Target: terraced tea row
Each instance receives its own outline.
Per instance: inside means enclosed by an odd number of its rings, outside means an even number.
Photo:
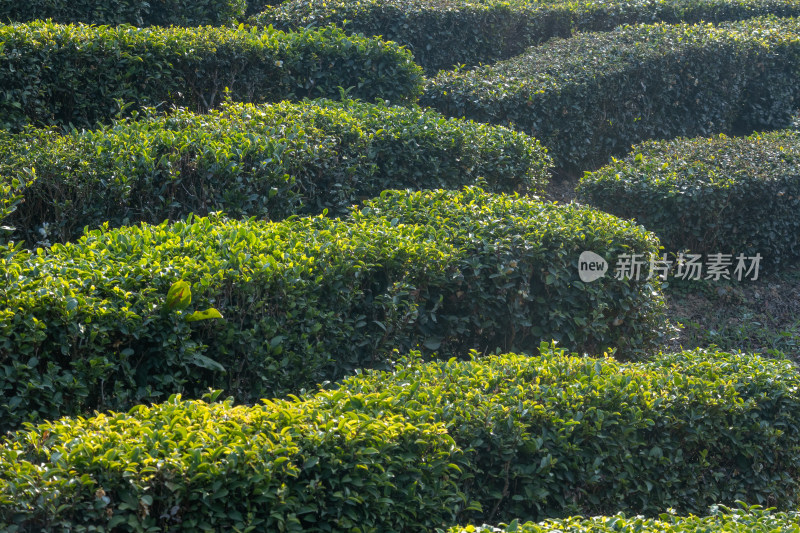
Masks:
[[[702,350],[654,354],[666,329],[659,280],[607,275],[579,282],[580,257],[589,250],[603,259],[656,255],[660,241],[640,225],[576,204],[565,206],[480,190],[387,191],[348,213],[347,206],[390,187],[455,187],[474,182],[501,191],[541,191],[551,162],[538,142],[523,134],[423,111],[358,103],[351,98],[412,105],[422,92],[422,72],[403,48],[332,29],[285,34],[271,30],[97,28],[38,23],[0,27],[0,117],[12,132],[0,134],[0,218],[22,233],[0,227],[0,238],[70,240],[82,224],[126,225],[224,209],[241,221],[216,214],[177,222],[88,231],[79,241],[31,251],[13,242],[0,250],[0,431],[14,430],[0,442],[0,531],[169,530],[544,532],[625,531],[800,531],[800,378],[792,362]],[[639,26],[551,41],[499,66],[441,74],[428,82],[423,101],[451,114],[518,127],[541,137],[563,171],[596,167],[642,139],[785,127],[800,105],[800,19],[760,19],[719,25]],[[621,210],[643,199],[683,225],[646,223],[692,247],[728,246],[749,253],[773,249],[776,262],[795,256],[796,132],[749,137],[645,143],[632,156],[585,177],[582,193]],[[800,10],[796,0],[522,3],[328,3],[295,0],[261,17],[311,17],[311,24],[337,19],[351,32],[359,24],[437,40],[413,45],[424,61],[451,61],[463,39],[469,56],[512,53],[515,47],[581,28],[604,29],[641,17],[728,20],[754,13]],[[201,0],[194,4],[142,4],[136,19],[167,6],[179,24],[207,16],[241,17],[243,1]],[[724,214],[756,193],[765,205],[737,223]],[[119,111],[136,116],[93,131],[57,132],[108,122]],[[707,507],[739,500],[777,507],[734,510]],[[347,100],[250,105],[310,95]],[[347,218],[296,217],[326,209]],[[709,209],[696,220],[685,215],[700,204]],[[611,347],[618,358],[589,358]],[[570,515],[599,517],[526,522]],[[557,350],[551,339],[585,356]],[[30,8],[61,5],[33,0]],[[730,241],[714,232],[729,227]]]
[[[269,105],[226,104],[204,116],[180,110],[165,117],[155,114],[124,121],[93,131],[75,132],[62,136],[53,131],[29,130],[17,135],[0,134],[0,175],[7,184],[17,183],[1,196],[22,195],[23,201],[5,223],[18,229],[11,237],[26,240],[29,247],[40,241],[63,242],[78,237],[86,226],[92,229],[107,221],[113,227],[142,222],[154,223],[221,210],[233,218],[254,217],[279,220],[294,214],[314,214],[328,208],[330,215],[346,215],[352,205],[392,188],[456,189],[480,183],[492,191],[542,193],[548,180],[549,159],[540,144],[522,133],[462,120],[447,120],[437,113],[399,107],[388,108],[355,102],[320,101]]]
[[[667,22],[726,21],[762,15],[795,16],[800,14],[800,7],[795,0],[660,0],[652,2],[604,1],[558,1],[534,2],[525,0],[512,2],[419,0],[409,2],[365,0],[337,0],[325,2],[318,0],[198,0],[190,3],[185,0],[106,0],[100,3],[92,0],[0,0],[0,22],[27,22],[50,19],[57,23],[84,23],[100,25],[171,26],[235,25],[244,20],[245,16],[266,12],[250,21],[264,25],[272,23],[277,28],[294,30],[312,26],[341,25],[350,33],[380,36],[410,47],[421,64],[431,71],[464,63],[470,64],[485,63],[520,53],[526,46],[557,36],[567,36],[573,30],[607,30],[624,23],[663,21]]]
[[[646,22],[718,22],[745,19],[761,15],[800,16],[800,4],[795,0],[660,0],[641,2],[622,0],[539,1],[518,0],[512,1],[388,0],[289,0],[253,18],[251,22],[265,26],[270,24],[279,29],[290,29],[325,26],[332,23],[342,27],[349,33],[376,35],[409,47],[418,63],[431,75],[440,69],[449,69],[456,65],[473,65],[490,63],[520,54],[528,46],[541,43],[553,37],[567,37],[574,31],[608,31],[619,25]]]
[[[800,31],[800,19],[759,18],[741,22],[713,25],[645,25],[624,27],[609,33],[588,33],[530,48],[520,57],[467,72],[442,72],[428,84],[422,102],[450,116],[461,116],[483,122],[511,125],[536,137],[548,148],[557,166],[575,172],[599,167],[612,155],[627,152],[631,144],[651,139],[750,131],[788,126],[800,104]]]
[[[800,255],[798,240],[800,233],[800,132],[787,130],[736,138],[722,137],[652,141],[637,145],[629,155],[585,176],[578,187],[578,197],[584,202],[621,217],[634,219],[656,233],[667,250],[673,252],[688,249],[698,254],[730,254],[732,262],[738,253],[751,257],[760,254],[765,265],[787,264]]]
[[[548,520],[541,523],[526,522],[521,524],[517,521],[500,527],[484,526],[477,527],[471,526],[450,528],[447,533],[643,533],[698,533],[702,532],[743,533],[765,532],[796,533],[800,532],[800,514],[795,511],[782,513],[766,510],[761,506],[754,505],[750,507],[744,506],[733,509],[723,506],[713,506],[713,514],[701,517],[695,516],[685,517],[667,513],[661,514],[659,518],[645,519],[638,516],[626,516],[622,514],[585,519],[580,517],[558,520]]]
[[[224,389],[244,403],[280,395],[351,374],[357,368],[390,365],[393,351],[417,348],[446,357],[464,354],[470,349],[534,351],[541,340],[556,339],[575,349],[594,351],[613,345],[629,358],[653,345],[663,326],[663,301],[655,281],[607,278],[585,285],[576,280],[577,258],[586,247],[609,256],[620,253],[656,253],[658,241],[640,227],[596,211],[468,189],[462,192],[385,193],[346,222],[317,217],[274,223],[207,218],[178,223],[95,231],[73,244],[55,245],[47,251],[6,253],[0,265],[0,407],[0,431],[18,426],[22,421],[90,412],[94,409],[125,409],[179,392],[198,398],[209,386]],[[187,281],[193,293],[190,308],[181,312],[165,301],[172,283]],[[191,312],[217,308],[225,320],[188,321]]]
[[[238,24],[248,15],[252,15],[262,12],[270,6],[280,4],[282,0],[195,0],[191,2],[184,0],[107,0],[100,2],[94,0],[29,0],[22,2],[15,0],[0,0],[0,22],[26,22],[49,19],[57,23],[83,23],[99,25],[115,25],[130,24],[136,26],[214,26]]]
[[[0,445],[0,527],[10,531],[104,528],[156,529],[177,531],[226,530],[338,531],[356,528],[372,531],[429,531],[461,522],[532,520],[545,516],[616,511],[655,513],[672,506],[680,513],[705,512],[707,505],[749,497],[788,511],[796,504],[800,440],[800,379],[791,363],[752,356],[698,351],[656,356],[648,363],[621,364],[613,360],[571,356],[544,344],[541,357],[506,355],[459,361],[423,363],[414,355],[393,372],[371,372],[347,379],[339,389],[251,407],[170,399],[167,403],[81,419],[62,419],[20,432]],[[620,518],[564,521],[563,531],[583,532],[592,523],[611,531],[754,531],[733,525],[770,526],[769,532],[797,517],[755,512],[700,519],[627,520]],[[553,521],[550,526],[518,526],[523,531],[556,531]]]
[[[145,105],[166,109],[173,104],[197,111],[205,111],[219,105],[226,97],[243,102],[263,102],[301,99],[305,97],[340,97],[342,87],[352,98],[408,103],[416,100],[422,89],[422,71],[412,60],[409,52],[375,39],[345,36],[341,30],[329,29],[291,33],[221,28],[154,28],[67,26],[36,22],[26,25],[0,25],[0,95],[0,127],[16,131],[28,124],[88,127],[108,121],[122,111],[126,114]]]
[[[800,67],[798,19],[760,18],[713,27],[709,25],[649,25],[626,27],[613,32],[584,34],[534,47],[513,60],[467,72],[444,72],[429,82],[421,102],[451,116],[513,126],[540,139],[549,148],[558,167],[573,171],[596,167],[643,139],[758,130],[786,126],[800,103],[796,80]],[[125,114],[144,105],[175,104],[203,112],[219,104],[227,93],[236,101],[270,101],[316,96],[340,97],[344,93],[363,99],[411,103],[421,92],[422,74],[407,52],[393,45],[357,37],[347,38],[337,29],[291,34],[222,29],[120,29],[56,26],[37,23],[31,26],[5,26],[0,29],[8,59],[0,86],[7,98],[0,105],[5,127],[16,131],[29,123],[87,126],[108,120],[125,107]]]
[[[100,2],[96,0],[0,0],[0,22],[30,22],[36,20],[50,19],[58,23],[85,23],[101,25],[113,25],[130,24],[138,26],[160,25],[195,26],[231,24],[244,17],[249,3],[245,0],[104,0]],[[253,2],[257,6],[264,7],[264,0]]]

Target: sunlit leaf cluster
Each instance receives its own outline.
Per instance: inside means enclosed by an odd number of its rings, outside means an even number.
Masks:
[[[514,523],[501,531],[651,531],[668,533],[688,531],[793,531],[794,514],[713,510],[711,518],[624,518],[614,513],[656,515],[671,507],[678,513],[706,513],[709,505],[743,499],[786,508],[797,500],[800,439],[800,380],[790,363],[747,355],[698,350],[670,355],[654,355],[650,361],[624,364],[609,358],[580,357],[544,344],[540,356],[504,355],[425,363],[415,353],[392,372],[370,372],[346,379],[338,389],[248,407],[171,398],[162,404],[84,418],[65,418],[20,431],[0,445],[0,526],[7,530],[121,528],[137,530],[428,531],[447,523],[512,522],[518,516],[537,518],[608,513],[608,518],[555,520],[539,525]]]
[[[590,209],[550,204],[523,197],[490,195],[475,188],[463,192],[389,193],[346,221],[316,217],[279,222],[237,221],[216,216],[177,223],[92,231],[78,242],[6,256],[0,266],[0,370],[6,377],[0,385],[1,424],[4,431],[27,420],[90,412],[94,409],[127,409],[138,403],[162,399],[177,391],[196,398],[209,387],[221,388],[244,403],[292,392],[372,366],[389,368],[397,350],[420,349],[443,357],[464,356],[469,349],[534,351],[541,340],[558,339],[566,346],[589,351],[618,347],[620,356],[636,357],[656,342],[663,327],[663,301],[656,280],[617,280],[611,275],[590,285],[576,280],[578,256],[586,248],[602,254],[657,252],[655,237],[636,225]],[[185,309],[170,288],[180,280],[191,289],[191,308]],[[191,322],[188,314],[214,307],[225,319]]]

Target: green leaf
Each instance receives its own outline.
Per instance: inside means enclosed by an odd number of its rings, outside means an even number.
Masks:
[[[431,350],[438,350],[440,347],[443,339],[440,337],[435,337],[427,339],[424,343],[424,346]]]
[[[196,366],[207,369],[221,372],[225,372],[226,369],[219,363],[208,357],[201,354],[195,354],[192,359],[192,361]]]
[[[186,318],[186,322],[194,322],[203,320],[214,319],[222,319],[223,317],[217,309],[213,308],[210,308],[203,311],[196,311],[194,312]]]
[[[176,310],[184,310],[191,304],[191,289],[189,283],[181,280],[174,283],[170,288],[168,292],[166,304],[167,309],[171,311]]]

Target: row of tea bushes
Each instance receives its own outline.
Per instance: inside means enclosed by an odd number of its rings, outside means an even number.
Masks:
[[[338,388],[290,401],[268,401],[254,408],[172,399],[161,405],[133,408],[127,413],[58,420],[16,433],[0,444],[0,527],[7,531],[85,530],[91,527],[190,531],[205,530],[336,531],[427,531],[461,522],[536,520],[579,513],[639,512],[653,516],[671,507],[681,514],[704,512],[717,501],[731,506],[736,499],[792,510],[797,502],[800,455],[800,379],[792,363],[746,355],[698,351],[656,356],[652,362],[623,364],[611,359],[580,357],[542,345],[542,356],[507,355],[424,363],[412,357],[392,372],[371,372],[349,378]],[[686,520],[698,528],[663,531],[754,531],[723,528],[738,521],[775,530],[795,516],[752,512]],[[662,517],[661,521],[617,518],[561,522],[571,528],[598,524],[592,531],[661,531],[644,527],[682,519]],[[525,524],[523,531],[555,531]]]
[[[185,0],[106,0],[100,3],[96,0],[0,0],[0,22],[30,22],[36,20],[50,19],[58,23],[83,23],[99,25],[113,25],[130,24],[136,26],[182,26],[227,25],[240,22],[247,16],[259,13],[271,6],[280,4],[282,0],[197,0],[189,2]]]
[[[768,129],[787,126],[800,102],[797,80],[800,69],[800,19],[755,18],[751,20],[720,25],[644,25],[624,27],[612,32],[578,34],[572,38],[553,40],[508,61],[470,71],[440,73],[427,87],[422,102],[448,115],[462,116],[484,122],[515,126],[539,139],[550,151],[558,167],[575,172],[604,165],[609,155],[627,152],[632,144],[649,139]]]
[[[703,513],[714,503],[732,504],[737,500],[794,510],[800,491],[800,425],[795,417],[800,409],[799,376],[794,362],[768,360],[756,355],[719,353],[700,349],[672,354],[653,354],[647,362],[621,364],[612,358],[596,359],[565,354],[564,350],[542,344],[539,357],[516,355],[480,357],[474,352],[472,361],[414,363],[391,372],[375,372],[346,379],[339,393],[364,395],[373,402],[351,409],[379,416],[401,414],[413,422],[442,422],[458,445],[464,449],[470,468],[461,487],[468,502],[479,501],[481,509],[461,514],[470,523],[541,519],[579,514],[585,516],[630,512],[653,516],[671,507],[682,513]]]
[[[224,28],[169,28],[99,27],[35,22],[27,25],[21,24],[0,26],[0,93],[5,94],[0,104],[0,127],[16,131],[27,124],[90,127],[125,112],[144,106],[166,107],[176,105],[199,111],[205,111],[218,105],[227,95],[236,101],[256,102],[298,100],[307,97],[338,97],[347,89],[351,97],[371,101],[377,99],[400,103],[415,101],[422,90],[422,70],[411,60],[411,54],[394,44],[356,36],[347,37],[341,30],[332,28],[291,33]]]
[[[442,294],[431,318],[421,317],[420,323],[432,336],[441,331],[456,331],[458,337],[444,343],[446,353],[462,353],[469,349],[529,347],[540,339],[554,340],[583,351],[598,352],[607,347],[617,347],[625,357],[635,357],[664,330],[664,324],[653,320],[660,313],[661,299],[657,292],[659,284],[644,273],[631,279],[616,279],[616,259],[643,249],[646,257],[660,248],[658,241],[641,227],[609,217],[600,211],[552,204],[506,196],[488,195],[477,189],[467,189],[461,192],[437,191],[387,191],[351,216],[356,223],[375,224],[388,219],[391,223],[427,226],[438,242],[449,242],[467,255],[454,278],[458,287],[454,296]],[[578,277],[579,256],[586,251],[594,252],[611,264],[601,282],[583,283]]]
[[[388,192],[349,222],[319,217],[273,223],[206,218],[176,223],[91,232],[76,243],[5,254],[0,265],[0,404],[0,431],[19,426],[22,421],[90,412],[94,409],[125,409],[179,392],[197,398],[208,386],[224,389],[246,404],[267,396],[278,396],[353,373],[358,368],[389,365],[394,350],[420,349],[443,356],[466,353],[469,349],[534,351],[541,340],[555,339],[578,350],[594,351],[613,346],[629,358],[652,346],[663,329],[663,300],[656,280],[604,278],[585,285],[578,280],[577,259],[586,248],[610,258],[622,253],[656,253],[658,241],[641,227],[601,212],[575,206],[562,206],[514,196],[490,195],[474,188],[459,192]],[[181,311],[167,301],[168,290],[179,280],[191,284],[190,308]],[[192,313],[214,308],[225,318],[191,323]],[[401,217],[426,219],[419,226]]]
[[[708,516],[679,516],[669,513],[663,513],[657,518],[643,518],[639,516],[626,516],[622,514],[588,518],[576,517],[549,520],[538,523],[516,521],[496,527],[483,525],[479,527],[471,526],[450,528],[446,533],[644,533],[699,533],[704,532],[737,533],[771,532],[776,533],[800,533],[800,512],[774,512],[757,505],[732,509],[725,506],[716,505],[711,509],[713,513]]]
[[[629,155],[583,177],[578,187],[578,197],[582,201],[624,218],[633,218],[658,235],[664,248],[673,252],[686,249],[703,254],[721,253],[753,257],[760,252],[764,263],[777,264],[797,258],[800,251],[800,132],[787,130],[734,138],[723,136],[708,138],[678,139],[670,141],[650,141],[636,146]]]
[[[0,529],[7,533],[71,531],[278,531],[282,532],[381,531],[427,531],[433,527],[451,523],[461,499],[450,473],[457,476],[460,451],[439,423],[410,423],[401,417],[373,417],[320,410],[314,403],[275,401],[259,407],[234,407],[229,403],[186,402],[177,397],[162,405],[134,407],[128,414],[102,415],[87,419],[64,419],[45,425],[0,448]]]
[[[154,223],[221,210],[236,218],[253,216],[278,220],[294,214],[319,213],[328,208],[331,215],[345,215],[352,204],[394,188],[456,189],[480,183],[492,191],[542,193],[548,180],[549,158],[537,141],[513,130],[444,117],[434,111],[325,100],[268,105],[228,104],[205,115],[182,111],[121,121],[94,131],[71,132],[62,136],[53,131],[30,129],[18,134],[0,134],[0,175],[24,196],[24,201],[6,223],[19,229],[13,236],[26,240],[29,246],[43,239],[41,231],[50,242],[64,242],[80,235],[84,227],[96,228],[107,220],[113,228],[141,221]]]
[[[138,26],[161,25],[194,26],[231,24],[243,18],[246,12],[247,2],[243,0],[113,0],[105,0],[101,2],[94,0],[0,0],[0,22],[29,22],[39,19],[50,19],[58,23],[87,23],[101,25],[113,25],[130,24]]]
[[[662,21],[669,23],[706,21],[715,22],[744,19],[762,15],[800,16],[800,5],[794,0],[661,0],[642,2],[595,0],[531,2],[420,0],[289,0],[251,19],[251,23],[264,26],[271,25],[282,30],[336,24],[349,32],[380,36],[406,46],[414,53],[415,59],[429,74],[455,65],[488,63],[518,55],[527,47],[557,36],[566,37],[574,31],[607,31],[622,24]]]

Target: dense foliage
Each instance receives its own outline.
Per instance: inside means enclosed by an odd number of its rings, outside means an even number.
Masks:
[[[197,398],[209,386],[226,390],[245,403],[349,375],[358,368],[389,365],[394,350],[420,349],[446,357],[465,354],[469,349],[534,351],[541,340],[559,339],[566,346],[588,351],[613,346],[629,357],[653,345],[662,327],[663,299],[654,280],[619,280],[609,276],[585,286],[577,278],[577,259],[584,245],[609,256],[621,252],[651,253],[657,249],[657,240],[639,226],[590,209],[541,203],[534,199],[490,195],[471,188],[463,193],[391,193],[349,222],[318,217],[273,223],[206,218],[177,223],[94,231],[76,243],[7,255],[0,264],[0,409],[0,431],[19,426],[22,421],[90,412],[94,409],[128,409],[134,404],[162,399],[178,391]],[[186,310],[166,305],[169,288],[180,279],[190,284],[191,299]],[[213,307],[225,318],[190,323],[191,313]],[[415,225],[398,219],[426,216],[430,225]],[[376,218],[378,211],[392,212],[393,220]],[[405,209],[398,200],[410,197]]]
[[[757,18],[747,21],[718,25],[643,25],[623,27],[610,33],[581,33],[572,38],[552,40],[513,59],[470,71],[440,73],[428,86],[422,102],[452,116],[463,116],[484,122],[512,124],[538,138],[548,148],[557,166],[577,172],[605,164],[609,155],[627,152],[632,144],[648,139],[701,135],[786,127],[800,103],[797,79],[800,68],[800,19]]]
[[[279,531],[283,532],[378,531],[424,531],[451,520],[460,497],[448,473],[456,474],[459,451],[439,424],[412,424],[398,416],[377,417],[320,409],[312,402],[273,401],[257,407],[234,407],[229,403],[186,402],[176,398],[151,408],[140,406],[125,414],[102,415],[88,419],[64,419],[43,425],[0,448],[0,529],[7,532],[99,531],[121,531]],[[355,395],[341,402],[359,400]]]
[[[15,231],[14,227],[5,224],[14,212],[22,200],[22,196],[15,192],[16,184],[12,183],[0,183],[0,225],[0,241],[0,247],[4,246],[10,238],[11,233]]]
[[[760,252],[764,263],[778,264],[796,258],[800,251],[800,132],[789,130],[735,138],[721,137],[651,141],[636,146],[628,156],[582,178],[578,190],[580,200],[625,218],[632,218],[658,234],[666,249],[675,252],[686,248],[701,254],[742,254],[751,257]]]
[[[454,297],[443,294],[436,320],[425,324],[431,335],[444,335],[446,353],[462,353],[470,349],[529,349],[543,340],[554,340],[583,351],[597,352],[609,347],[619,348],[621,356],[632,357],[643,348],[651,345],[664,329],[659,317],[663,303],[658,293],[659,279],[647,279],[647,272],[637,279],[616,279],[614,265],[620,255],[634,253],[649,256],[658,252],[659,242],[639,226],[622,222],[601,212],[571,205],[562,206],[506,196],[488,195],[474,188],[461,191],[386,191],[378,198],[365,202],[365,208],[352,216],[356,222],[377,224],[388,219],[393,224],[425,225],[438,241],[450,243],[465,255],[455,279],[458,288]],[[608,273],[599,280],[585,284],[578,277],[578,259],[584,251],[594,252],[611,264]],[[445,331],[457,331],[457,339],[448,340]]]
[[[351,100],[341,104],[327,101],[265,105],[226,104],[204,116],[180,110],[165,116],[156,115],[121,121],[94,131],[75,131],[63,136],[52,131],[29,129],[18,135],[0,134],[0,174],[7,183],[18,182],[12,190],[24,196],[24,201],[6,223],[18,229],[14,237],[26,240],[29,246],[41,241],[62,242],[78,237],[86,225],[93,229],[107,221],[114,227],[140,222],[158,223],[193,213],[199,216],[221,210],[236,218],[253,216],[278,220],[294,214],[319,213],[328,208],[330,215],[346,215],[351,205],[391,188],[456,188],[481,183],[494,192],[542,192],[548,180],[549,157],[537,142],[522,133],[463,120],[447,119],[432,111],[370,105]]]
[[[177,531],[255,529],[295,531],[339,531],[357,527],[364,531],[427,531],[461,522],[527,520],[571,514],[625,511],[656,515],[671,506],[681,513],[706,511],[708,504],[739,499],[791,510],[797,500],[800,457],[800,379],[793,364],[749,355],[698,351],[656,356],[652,362],[623,364],[611,359],[576,357],[544,345],[541,356],[502,355],[472,360],[424,363],[411,359],[393,372],[371,372],[347,379],[340,388],[289,401],[268,401],[258,407],[233,407],[229,402],[209,404],[172,399],[164,404],[84,419],[62,419],[17,433],[0,445],[0,527],[10,531],[45,531],[116,526],[142,530],[152,527]],[[738,520],[779,527],[787,517],[755,511],[696,520],[700,531],[753,531],[715,528]],[[616,518],[593,520],[601,527],[640,527],[663,522]]]
[[[717,22],[749,18],[761,15],[800,16],[800,4],[795,0],[660,0],[646,2],[623,0],[549,0],[542,2],[523,0],[502,1],[495,0],[290,0],[251,19],[251,23],[289,29],[337,24],[349,32],[380,36],[406,46],[414,53],[415,60],[430,73],[460,65],[473,65],[492,62],[519,54],[528,46],[543,42],[553,37],[567,37],[574,31],[607,31],[619,25],[641,22]]]
[[[131,24],[138,26],[160,25],[165,26],[174,25],[183,26],[220,25],[235,23],[245,15],[246,7],[246,0],[105,0],[101,2],[93,0],[0,0],[0,22],[28,22],[40,19],[50,19],[58,23],[75,23],[79,22],[103,25]]]
[[[800,17],[800,0],[290,0],[0,0],[0,532],[149,531],[668,533],[800,533],[800,374],[794,361],[707,349],[654,354],[669,330],[659,277],[646,266],[661,253],[659,234],[670,251],[761,255],[766,263],[783,264],[798,257],[800,130],[714,138],[800,124]],[[540,201],[552,157],[567,175],[587,170],[576,203],[563,206]],[[625,258],[643,257],[644,272],[623,274]]]
[[[742,507],[733,509],[722,506],[713,506],[710,516],[678,516],[668,513],[663,513],[656,519],[643,519],[638,516],[626,516],[622,514],[590,518],[574,517],[565,519],[549,520],[539,523],[528,522],[522,524],[517,521],[499,527],[485,526],[478,527],[472,526],[450,528],[447,533],[643,533],[703,533],[707,532],[732,533],[752,533],[756,532],[787,533],[800,533],[800,515],[796,512],[783,513],[766,510],[759,506]]]
[[[481,357],[472,360],[411,364],[391,372],[372,373],[347,379],[341,390],[375,399],[358,410],[384,416],[400,413],[414,422],[443,422],[471,465],[461,487],[468,502],[479,501],[482,511],[465,511],[460,518],[469,522],[531,520],[580,514],[586,516],[624,511],[654,516],[671,506],[681,513],[704,513],[712,503],[733,504],[735,500],[776,506],[783,510],[794,509],[800,489],[798,478],[800,462],[800,400],[798,367],[789,361],[767,360],[755,355],[721,353],[699,350],[653,355],[648,362],[623,364],[611,359],[569,356],[562,350],[542,346],[542,357],[512,355]]]
[[[415,100],[421,90],[422,70],[412,62],[410,53],[393,44],[357,36],[349,37],[335,28],[291,33],[208,27],[194,28],[135,28],[130,26],[100,27],[34,22],[0,27],[0,95],[0,127],[17,131],[26,124],[91,127],[124,112],[144,106],[166,107],[176,105],[203,112],[220,104],[226,93],[235,101],[259,102],[301,99],[305,97],[339,97],[344,89],[351,97],[371,101],[377,99],[403,104]]]
[[[268,9],[272,6],[278,6],[286,0],[247,0],[246,15],[250,16],[255,15],[264,11]]]

